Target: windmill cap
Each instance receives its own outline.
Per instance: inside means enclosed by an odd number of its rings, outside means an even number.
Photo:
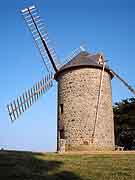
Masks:
[[[85,51],[82,51],[67,63],[61,67],[55,75],[55,79],[57,80],[61,73],[68,70],[72,69],[73,71],[73,69],[84,68],[93,68],[102,69],[103,67],[103,63],[105,60],[103,53],[92,54]],[[110,71],[109,67],[106,64],[105,69],[111,76],[111,78],[113,78],[113,74]]]

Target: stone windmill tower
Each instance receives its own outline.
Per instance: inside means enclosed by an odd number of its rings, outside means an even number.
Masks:
[[[81,52],[76,56],[68,63],[61,68],[58,73],[55,74],[55,78],[58,82],[58,151],[81,150],[85,150],[98,149],[96,150],[110,149],[110,150],[114,149],[114,132],[112,103],[111,80],[113,75],[109,68],[105,64],[103,55],[99,54],[93,55],[86,52]]]
[[[46,29],[34,5],[21,11],[31,33],[42,58],[46,70],[46,74],[44,78],[38,82],[30,89],[24,93],[15,100],[9,104],[7,106],[10,117],[13,122],[15,120],[25,111],[43,94],[49,89],[53,86],[53,80],[56,80],[58,84],[58,106],[57,147],[57,151],[62,152],[66,151],[70,151],[97,150],[114,150],[114,137],[113,116],[112,103],[111,80],[114,76],[121,80],[129,89],[131,91],[135,94],[135,90],[128,85],[124,80],[106,65],[105,60],[103,54],[91,54],[85,51],[82,47],[78,50],[74,52],[74,54],[66,60],[66,63],[59,63],[59,62],[54,49],[50,47],[50,43]]]

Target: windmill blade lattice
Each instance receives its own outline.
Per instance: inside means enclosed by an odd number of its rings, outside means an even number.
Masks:
[[[40,17],[38,11],[35,6],[30,6],[32,7],[26,8],[23,10],[21,12],[26,23],[31,33],[36,45],[39,50],[40,54],[44,64],[47,71],[48,73],[51,69],[52,72],[52,65],[51,66],[50,61],[49,63],[50,59],[52,64],[53,63],[53,67],[57,72],[57,67],[61,66],[60,65],[60,61],[57,56],[55,51],[51,44],[51,41],[49,40],[48,33],[45,26],[43,21]],[[51,61],[54,61],[54,64],[53,62]],[[49,61],[48,60],[49,58]]]
[[[110,71],[114,76],[115,77],[121,81],[129,90],[130,91],[134,94],[135,97],[135,89],[131,86],[122,78],[113,70],[111,68]]]
[[[53,78],[52,74],[48,74],[50,75],[44,77],[41,81],[37,82],[32,88],[28,90],[15,100],[11,102],[11,103],[7,105],[8,110],[11,121],[14,121],[15,120],[24,112],[35,102],[36,102],[41,95],[42,95],[48,90],[52,87],[53,83]]]
[[[86,50],[85,49],[83,46],[81,46],[78,48],[73,50],[71,54],[66,58],[65,59],[62,65],[63,67],[63,65],[68,63],[69,62],[76,56],[81,52]]]

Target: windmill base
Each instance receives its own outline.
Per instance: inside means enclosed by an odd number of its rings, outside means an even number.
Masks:
[[[63,139],[61,140],[60,141],[60,142],[58,150],[59,153],[66,152],[77,151],[81,151],[79,152],[84,151],[114,151],[115,149],[115,147],[113,146],[99,146],[92,144],[88,145],[84,145],[84,144],[76,146],[70,145],[69,144],[67,145],[65,140]]]

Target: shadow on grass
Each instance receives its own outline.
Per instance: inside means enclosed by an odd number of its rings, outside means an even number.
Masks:
[[[74,172],[66,171],[60,171],[60,168],[63,164],[63,162],[56,160],[49,160],[39,159],[38,157],[42,156],[42,154],[40,153],[25,152],[7,151],[1,151],[0,154],[0,179],[3,180],[81,180],[81,178],[73,173]]]

